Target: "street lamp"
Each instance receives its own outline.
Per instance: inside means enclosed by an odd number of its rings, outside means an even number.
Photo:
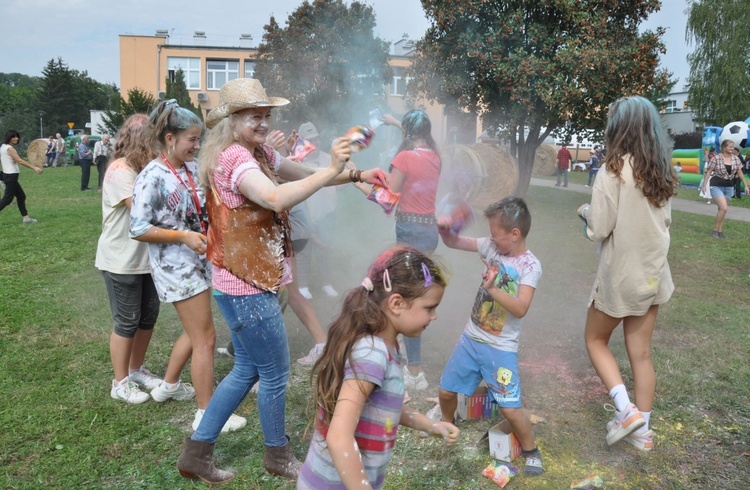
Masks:
[[[39,111],[40,127],[40,138],[44,138],[43,123],[43,111]]]

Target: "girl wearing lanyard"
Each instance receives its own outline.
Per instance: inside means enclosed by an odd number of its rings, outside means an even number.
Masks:
[[[149,244],[149,262],[160,301],[173,303],[185,330],[175,343],[162,384],[151,391],[151,397],[156,401],[197,399],[198,408],[193,425],[197,427],[213,392],[213,366],[215,343],[215,328],[212,319],[210,297],[210,269],[205,258],[207,226],[205,208],[205,197],[197,181],[197,165],[193,158],[200,147],[200,139],[203,127],[199,118],[189,110],[182,108],[173,99],[159,104],[149,116],[149,128],[153,142],[159,156],[149,163],[139,175],[134,184],[130,226],[130,237]],[[180,382],[180,373],[190,357],[193,386]],[[245,425],[245,419],[233,415],[226,423],[224,430],[233,430]]]

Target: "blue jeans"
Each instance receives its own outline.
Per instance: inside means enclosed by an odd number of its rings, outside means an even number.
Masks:
[[[438,243],[438,233],[436,224],[430,224],[416,223],[404,221],[396,221],[396,238],[398,243],[410,246],[422,252],[429,254],[433,253],[437,247]],[[403,339],[408,361],[408,365],[413,366],[421,365],[421,336],[413,338],[404,336]]]
[[[254,384],[260,382],[257,398],[258,413],[265,445],[271,447],[284,446],[287,442],[285,431],[285,407],[287,383],[290,375],[290,357],[283,317],[276,294],[266,293],[243,296],[219,295],[214,296],[221,312],[229,327],[235,352],[234,367],[215,390],[199,426],[191,439],[212,443],[216,441],[224,424],[244,399]]]
[[[567,187],[568,185],[568,170],[567,168],[563,168],[557,167],[557,171],[556,175],[557,177],[556,186],[560,186],[561,182],[561,176],[564,176],[564,186]]]
[[[593,168],[593,167],[589,169],[589,174],[588,181],[587,185],[590,186],[592,185],[592,181],[595,179],[598,172],[599,168]]]

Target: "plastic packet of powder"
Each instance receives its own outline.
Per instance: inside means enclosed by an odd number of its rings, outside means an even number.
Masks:
[[[355,126],[346,132],[345,137],[350,143],[353,152],[361,151],[369,146],[374,138],[375,132],[372,128],[365,126]]]
[[[465,201],[461,201],[450,209],[451,227],[453,232],[458,234],[464,227],[470,224],[474,221],[474,214],[470,205]]]
[[[304,158],[316,149],[315,145],[301,137],[298,137],[290,153],[289,159],[297,162],[301,162]]]
[[[400,193],[396,193],[387,188],[377,185],[373,185],[372,190],[367,197],[367,199],[377,203],[382,207],[387,215],[391,215],[400,198]]]
[[[377,107],[369,112],[370,126],[371,128],[376,129],[383,124],[382,115],[381,111]]]
[[[505,487],[512,477],[516,476],[520,470],[516,467],[506,463],[501,463],[497,461],[494,461],[482,471],[482,475],[486,477],[495,483],[501,488]]]

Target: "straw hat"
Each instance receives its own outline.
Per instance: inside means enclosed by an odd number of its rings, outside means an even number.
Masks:
[[[230,81],[223,85],[220,92],[220,105],[210,111],[206,118],[205,123],[208,128],[212,128],[222,119],[234,113],[248,108],[259,107],[277,107],[289,104],[289,100],[279,97],[268,97],[261,83],[257,79],[245,78],[239,78]]]

